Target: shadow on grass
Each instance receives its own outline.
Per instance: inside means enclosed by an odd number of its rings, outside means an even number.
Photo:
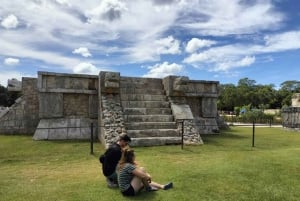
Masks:
[[[114,191],[111,193],[120,194],[123,199],[121,200],[155,200],[156,195],[156,191],[148,192],[147,192],[143,190],[134,196],[123,196],[119,189],[120,188],[114,188],[110,190]]]

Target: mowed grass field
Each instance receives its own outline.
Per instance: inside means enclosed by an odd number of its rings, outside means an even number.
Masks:
[[[90,142],[66,141],[33,141],[30,136],[0,136],[0,201],[7,201],[35,200],[44,201],[89,201],[136,200],[181,201],[185,200],[212,201],[300,201],[300,132],[287,131],[280,128],[255,128],[255,147],[252,147],[252,127],[233,127],[217,136],[202,136],[205,145],[195,146],[184,146],[183,151],[180,145],[172,146],[144,147],[134,148],[139,163],[149,171],[153,180],[161,183],[174,182],[174,188],[167,191],[144,192],[133,198],[123,197],[118,189],[107,189],[105,179],[102,175],[98,158],[105,148],[99,143],[94,143],[94,155],[90,154]]]

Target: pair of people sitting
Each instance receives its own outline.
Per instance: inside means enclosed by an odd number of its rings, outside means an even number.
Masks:
[[[147,191],[155,191],[160,189],[167,190],[173,187],[173,182],[164,185],[154,182],[151,177],[149,173],[147,173],[143,167],[139,167],[137,163],[136,163],[134,151],[128,147],[128,143],[131,141],[130,137],[126,135],[122,135],[117,142],[111,146],[106,150],[105,154],[100,157],[100,162],[102,163],[102,167],[103,173],[106,177],[109,187],[115,187],[119,186],[121,193],[125,196],[134,196],[143,189]],[[110,165],[110,168],[107,167]],[[113,157],[115,158],[108,158]]]

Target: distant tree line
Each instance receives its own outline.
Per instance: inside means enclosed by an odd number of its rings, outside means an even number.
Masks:
[[[289,81],[286,81],[281,84],[279,89],[275,89],[275,87],[273,84],[265,85],[256,84],[256,81],[248,78],[244,78],[239,80],[237,85],[231,84],[220,84],[220,94],[217,102],[218,110],[227,111],[234,111],[235,107],[240,107],[247,106],[252,109],[280,109],[286,106],[290,106],[291,104],[292,95],[295,93],[300,93],[300,81],[293,80]]]
[[[21,93],[20,92],[8,91],[7,88],[1,85],[0,86],[0,106],[9,107],[14,104],[16,99],[19,97],[20,97]]]

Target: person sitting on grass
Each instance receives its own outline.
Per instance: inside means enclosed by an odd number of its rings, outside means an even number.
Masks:
[[[117,168],[118,176],[118,180],[119,186],[121,193],[125,196],[133,196],[143,189],[147,191],[155,191],[160,189],[167,190],[173,187],[173,183],[171,182],[165,185],[160,184],[153,181],[151,181],[151,175],[146,172],[144,168],[138,166],[135,160],[135,157],[134,150],[127,148],[123,150],[122,156],[120,160]]]
[[[128,147],[128,145],[131,141],[131,139],[128,135],[124,134],[119,137],[118,141],[110,146],[109,147],[99,158],[99,160],[102,165],[102,170],[103,174],[106,178],[107,184],[110,188],[118,187],[118,183],[116,170],[117,166],[122,154],[122,149],[126,147]]]

